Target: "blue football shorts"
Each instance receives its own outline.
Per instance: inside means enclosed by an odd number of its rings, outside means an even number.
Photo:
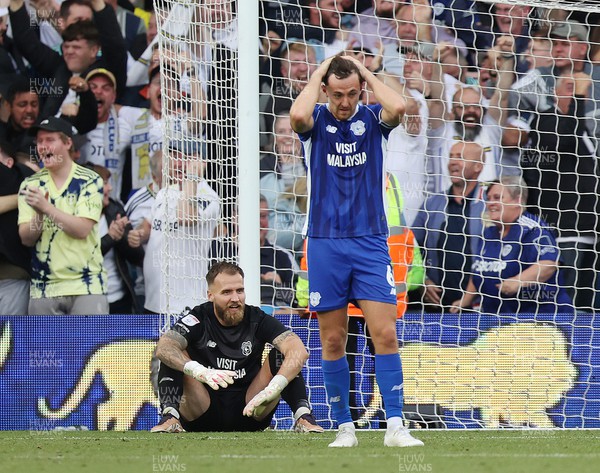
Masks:
[[[382,235],[348,238],[309,238],[307,244],[307,258],[309,289],[309,309],[315,311],[326,311],[338,309],[358,300],[365,300],[396,304],[396,290],[386,236]]]

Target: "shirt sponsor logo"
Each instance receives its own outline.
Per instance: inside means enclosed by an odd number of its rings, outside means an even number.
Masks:
[[[347,167],[351,167],[364,164],[366,161],[366,153],[362,152],[354,155],[348,155],[344,156],[332,154],[327,154],[327,161],[330,166],[343,168]]]
[[[473,263],[472,269],[474,272],[485,273],[490,273],[488,272],[496,273],[500,273],[507,267],[507,263],[504,261],[486,261],[478,260]]]
[[[366,162],[366,152],[357,152],[357,143],[355,142],[351,143],[337,142],[335,144],[336,150],[336,154],[330,153],[327,154],[327,161],[330,166],[339,167],[350,167],[363,164]]]

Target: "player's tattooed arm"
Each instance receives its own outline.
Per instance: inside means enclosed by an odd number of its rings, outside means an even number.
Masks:
[[[295,336],[295,335],[291,330],[287,330],[275,338],[272,343],[274,347],[281,351],[280,347],[282,342],[288,338],[291,337]]]
[[[280,351],[283,355],[283,362],[278,372],[272,374],[279,374],[285,376],[290,381],[298,375],[308,358],[308,353],[300,338],[290,330],[284,332],[275,338],[272,343],[274,347]]]
[[[173,330],[169,330],[159,339],[156,350],[156,356],[164,363],[170,367],[177,370],[182,371],[184,366],[190,359],[186,351],[185,351],[188,345],[187,340],[179,333]]]

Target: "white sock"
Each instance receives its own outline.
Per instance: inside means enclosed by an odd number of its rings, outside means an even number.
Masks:
[[[355,426],[353,422],[348,422],[340,424],[338,429],[341,430],[344,428],[347,429],[351,429],[349,430],[355,431]]]
[[[179,419],[180,417],[180,416],[178,412],[175,408],[171,407],[167,407],[163,410],[162,415],[170,414],[174,416],[175,418]]]
[[[297,421],[302,415],[311,413],[310,409],[307,407],[303,406],[299,408],[298,408],[294,415],[294,420]]]
[[[394,430],[397,428],[402,427],[404,426],[402,417],[396,416],[395,417],[391,417],[387,419],[387,430],[389,431]]]

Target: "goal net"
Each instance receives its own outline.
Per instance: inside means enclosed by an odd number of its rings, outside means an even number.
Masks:
[[[407,310],[397,324],[403,362],[406,415],[416,427],[600,427],[600,346],[597,287],[600,195],[597,140],[600,135],[600,8],[596,2],[571,0],[487,1],[315,0],[259,1],[254,15],[240,14],[242,3],[231,0],[156,0],[164,127],[163,183],[175,189],[173,200],[165,199],[164,221],[171,231],[165,232],[160,254],[166,329],[183,305],[194,305],[206,299],[205,274],[212,260],[237,260],[260,254],[260,268],[245,267],[248,285],[260,284],[261,305],[300,335],[312,354],[304,373],[317,419],[326,427],[336,427],[327,404],[321,370],[318,325],[307,310],[308,296],[302,237],[309,188],[300,142],[290,127],[289,108],[321,61],[337,53],[352,54],[407,102],[405,118],[391,133],[387,145],[388,199],[389,215],[401,215],[396,225],[408,235],[403,258],[392,263],[408,265],[399,301]],[[385,420],[381,398],[374,380],[373,350],[360,315],[351,317],[348,351],[352,374],[352,413],[360,427],[379,428]],[[243,33],[258,23],[259,36],[252,39],[255,57],[247,56]],[[281,405],[276,416],[276,428],[288,428],[293,422],[288,408]],[[239,208],[260,198],[260,208],[250,217]],[[365,88],[360,101],[371,105],[375,97]],[[250,128],[258,141],[247,142],[241,135]],[[258,73],[258,91],[244,79]],[[254,247],[242,246],[260,233],[260,243]],[[247,110],[244,99],[259,100]]]

